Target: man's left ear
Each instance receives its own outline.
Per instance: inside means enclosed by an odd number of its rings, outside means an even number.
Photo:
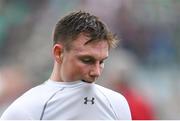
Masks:
[[[57,63],[61,63],[62,62],[63,52],[63,45],[61,44],[56,44],[53,46],[53,50],[52,50],[54,58]]]

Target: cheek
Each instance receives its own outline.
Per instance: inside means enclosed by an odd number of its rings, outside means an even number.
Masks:
[[[65,74],[67,79],[70,80],[77,80],[81,79],[86,75],[88,74],[88,67],[83,64],[77,60],[74,60],[69,63],[67,61],[66,64],[67,65],[64,69],[64,72],[67,74]]]
[[[76,76],[80,75],[79,76],[86,74],[88,69],[87,68],[85,65],[78,61],[75,61],[72,63],[73,69],[72,69],[75,75],[73,76],[78,75]]]

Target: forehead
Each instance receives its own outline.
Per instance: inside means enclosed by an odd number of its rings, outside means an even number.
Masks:
[[[85,42],[89,41],[90,38],[81,34],[74,42],[73,40],[72,47],[71,51],[75,52],[76,54],[83,55],[88,55],[93,56],[99,58],[104,58],[108,56],[109,48],[107,41],[104,40],[91,42],[87,43]]]

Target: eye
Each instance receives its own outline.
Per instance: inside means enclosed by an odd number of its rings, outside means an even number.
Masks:
[[[103,69],[104,67],[104,60],[102,61],[100,61],[100,65]]]
[[[100,60],[100,65],[103,64],[104,64],[104,60],[102,60],[101,62]]]
[[[93,59],[89,58],[82,58],[81,61],[86,64],[93,64],[95,61]]]

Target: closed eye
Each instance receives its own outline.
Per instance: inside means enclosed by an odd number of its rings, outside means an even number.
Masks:
[[[100,61],[100,64],[104,64],[104,61],[109,57],[104,58],[104,59]]]
[[[84,57],[80,58],[81,61],[86,64],[94,64],[95,63],[95,59],[91,57]]]
[[[84,57],[79,57],[79,58],[83,63],[88,64],[95,64],[97,60],[94,58],[90,56],[82,56]],[[100,61],[99,62],[100,65],[104,64],[105,59],[107,59],[107,57],[105,58]]]
[[[104,60],[99,62],[101,63],[99,64],[104,64]]]

